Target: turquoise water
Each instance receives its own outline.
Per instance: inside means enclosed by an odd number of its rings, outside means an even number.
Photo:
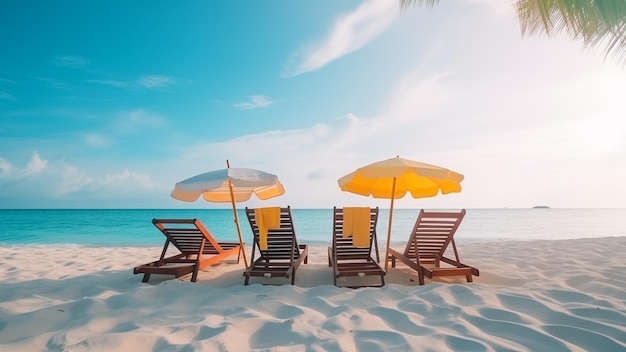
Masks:
[[[125,209],[121,210],[105,209],[55,210],[0,210],[0,246],[45,245],[49,246],[66,245],[91,246],[162,246],[165,237],[150,223],[153,218],[199,218],[219,240],[237,240],[232,209]],[[467,209],[467,214],[455,238],[460,242],[549,239],[561,239],[618,236],[626,236],[626,209]],[[291,209],[299,242],[313,244],[329,244],[332,232],[332,209]],[[411,230],[419,209],[395,209],[393,214],[392,233],[392,243],[403,244]],[[389,209],[381,209],[377,229],[380,243],[386,243]],[[238,213],[245,243],[252,243],[252,233],[242,208]]]

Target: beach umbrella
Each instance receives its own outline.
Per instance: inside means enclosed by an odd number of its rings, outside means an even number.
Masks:
[[[211,202],[227,202],[232,204],[234,220],[246,267],[248,266],[238,217],[236,207],[236,202],[243,202],[249,200],[253,194],[262,200],[271,198],[282,195],[285,191],[283,186],[276,175],[253,169],[243,168],[231,168],[228,160],[226,160],[227,168],[223,169],[206,172],[176,183],[176,184],[170,196],[176,199],[189,202],[194,202],[202,195],[205,200]]]
[[[442,167],[397,157],[366,165],[347,175],[340,178],[338,182],[341,190],[365,196],[369,196],[391,200],[389,214],[389,218],[385,259],[385,270],[389,269],[388,264],[394,200],[404,197],[408,193],[414,198],[434,197],[438,194],[456,193],[461,191],[460,182],[464,179],[463,175]]]

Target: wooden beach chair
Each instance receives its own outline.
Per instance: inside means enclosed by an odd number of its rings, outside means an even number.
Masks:
[[[396,260],[399,260],[411,268],[417,271],[420,285],[424,285],[424,276],[431,278],[438,276],[465,276],[468,282],[472,282],[472,275],[479,276],[479,270],[461,262],[454,239],[455,234],[466,213],[465,208],[459,212],[428,212],[421,210],[416,221],[403,254],[390,247],[390,258],[392,262],[392,269],[396,264]],[[447,257],[445,254],[450,245],[454,254],[453,258]]]
[[[218,242],[198,219],[153,219],[152,223],[165,235],[166,239],[160,258],[156,261],[135,267],[134,274],[144,273],[143,282],[147,282],[152,274],[173,275],[177,278],[192,272],[191,282],[196,282],[199,270],[223,260],[232,255],[238,254],[237,261],[238,264],[242,250],[239,242]],[[181,253],[166,257],[170,242]]]
[[[250,264],[244,273],[245,280],[244,284],[248,285],[251,277],[263,277],[267,278],[280,277],[291,279],[291,285],[294,285],[296,272],[300,265],[308,262],[308,245],[298,244],[290,207],[280,207],[251,209],[246,207],[245,211],[253,233],[254,240]],[[268,220],[268,216],[273,216],[269,213],[274,213],[276,223],[272,224]]]
[[[360,208],[341,208],[333,207],[333,231],[332,246],[328,248],[328,263],[333,269],[333,283],[337,287],[337,279],[349,277],[380,276],[380,285],[351,285],[347,287],[353,287],[374,286],[381,287],[385,285],[385,270],[381,267],[376,233],[376,229],[378,216],[378,207],[361,209],[365,212],[360,219],[356,212]],[[344,220],[365,222],[361,228],[365,233],[359,236],[365,236],[365,243],[355,244],[359,224],[344,224]],[[354,211],[355,213],[349,220],[346,211]],[[347,236],[348,227],[353,227],[351,236]]]

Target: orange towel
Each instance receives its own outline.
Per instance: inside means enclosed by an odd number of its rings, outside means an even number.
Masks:
[[[352,236],[352,243],[354,247],[367,248],[370,246],[370,207],[343,207],[343,237],[347,237]]]
[[[261,250],[267,250],[268,247],[267,242],[267,235],[270,228],[280,228],[280,207],[267,207],[265,208],[255,208],[255,215],[257,224],[259,231],[259,244]]]

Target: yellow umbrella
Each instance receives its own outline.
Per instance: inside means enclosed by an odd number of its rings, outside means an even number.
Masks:
[[[283,186],[276,175],[253,169],[241,168],[231,168],[227,159],[227,168],[203,173],[177,183],[172,191],[171,196],[176,199],[191,202],[195,201],[202,195],[205,200],[211,202],[230,202],[232,205],[234,220],[246,267],[248,266],[235,203],[249,200],[254,193],[260,200],[263,200],[282,195],[285,191]]]
[[[461,192],[460,182],[464,179],[463,175],[442,167],[396,157],[366,165],[347,175],[340,178],[338,182],[341,190],[365,196],[371,196],[375,198],[391,199],[387,238],[387,245],[385,257],[385,270],[388,270],[388,261],[394,200],[405,196],[407,192],[414,198],[419,198],[436,196],[440,192],[444,194]]]

